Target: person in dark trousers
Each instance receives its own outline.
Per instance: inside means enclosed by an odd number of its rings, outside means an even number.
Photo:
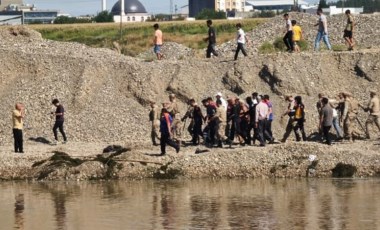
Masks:
[[[172,129],[171,125],[173,121],[173,119],[166,108],[162,108],[161,112],[160,127],[161,137],[160,141],[161,151],[161,155],[165,155],[166,153],[166,145],[168,145],[174,148],[175,148],[177,154],[180,150],[180,147],[176,142],[171,139],[172,135]]]
[[[211,147],[215,144],[216,126],[216,121],[213,121],[207,122],[215,115],[217,107],[215,103],[213,101],[211,97],[207,97],[209,98],[202,100],[202,103],[206,109],[206,115],[204,119],[204,122],[208,125],[204,128],[203,132],[204,134],[205,144]]]
[[[206,57],[209,58],[211,58],[211,54],[212,54],[217,57],[218,55],[219,54],[215,51],[216,41],[216,34],[215,29],[212,25],[212,20],[207,20],[207,27],[209,28],[208,31],[208,37],[203,40],[208,41],[208,45],[206,53]]]
[[[288,116],[288,120],[285,132],[281,141],[281,142],[285,143],[287,139],[290,135],[292,131],[293,129],[294,131],[294,116],[295,112],[294,109],[295,101],[293,97],[294,96],[289,95],[285,97],[285,99],[288,103],[287,109],[285,111],[281,116],[281,120],[282,119],[286,116]]]
[[[52,102],[52,104],[56,107],[56,111],[51,113],[51,114],[55,115],[56,118],[55,123],[53,127],[53,131],[55,140],[56,141],[55,144],[57,144],[58,140],[58,135],[57,130],[58,128],[63,137],[64,142],[62,143],[67,143],[67,138],[63,128],[64,120],[64,115],[65,111],[63,106],[60,103],[58,99],[54,99]]]
[[[194,123],[193,127],[192,138],[192,144],[195,145],[199,145],[200,143],[200,137],[204,136],[203,135],[202,130],[202,126],[204,118],[201,108],[198,106],[194,99],[190,99],[190,104],[193,108],[193,113],[192,115]]]
[[[303,103],[302,102],[302,98],[301,96],[297,96],[293,99],[295,100],[294,111],[294,122],[295,120],[294,132],[296,137],[296,141],[301,141],[301,137],[299,133],[299,130],[301,133],[303,142],[304,141],[308,140],[307,139],[304,127],[305,119],[305,110],[304,112],[305,107]]]
[[[247,41],[247,38],[245,33],[242,27],[241,23],[237,23],[239,24],[236,24],[237,32],[237,46],[234,58],[235,62],[236,61],[238,57],[238,55],[240,51],[241,50],[244,56],[247,56],[247,54],[244,46]]]
[[[275,142],[274,141],[272,129],[272,124],[274,117],[273,107],[273,103],[270,100],[270,99],[269,95],[264,95],[263,97],[264,101],[268,106],[269,113],[268,118],[266,124],[266,140],[267,140],[271,143]],[[273,139],[268,139],[270,137]]]
[[[333,110],[329,103],[329,100],[326,98],[322,98],[322,108],[320,112],[320,120],[319,129],[321,129],[323,133],[324,137],[324,138],[326,141],[325,143],[329,145],[331,145],[331,138],[329,132],[333,123]]]
[[[287,14],[284,14],[284,19],[286,23],[286,30],[285,34],[283,38],[283,40],[287,48],[288,53],[289,52],[293,52],[294,51],[293,34],[292,24],[290,19],[289,18],[289,14],[285,13]]]
[[[268,105],[263,101],[261,96],[258,96],[257,101],[258,99],[258,103],[256,107],[256,116],[255,118],[256,126],[258,129],[258,138],[260,142],[260,146],[264,147],[266,143],[265,139],[266,128],[266,124],[269,114],[269,112]],[[271,137],[268,139],[272,139]]]
[[[23,119],[25,115],[23,106],[20,102],[15,105],[15,109],[12,114],[13,128],[14,144],[14,148],[16,153],[24,153],[23,150]]]

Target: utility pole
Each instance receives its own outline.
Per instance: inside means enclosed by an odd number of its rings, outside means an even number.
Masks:
[[[122,39],[122,21],[123,15],[124,11],[123,13],[123,9],[122,5],[123,7],[123,1],[125,0],[120,0],[120,43]]]
[[[173,14],[173,0],[170,0],[170,17],[172,20]]]

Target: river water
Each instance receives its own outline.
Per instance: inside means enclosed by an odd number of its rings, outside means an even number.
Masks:
[[[60,182],[36,183],[18,182],[0,182],[0,229],[24,229],[28,230],[61,229],[75,230],[122,229],[251,229],[348,229],[356,230],[380,229],[380,180],[374,179],[290,179],[283,180],[252,179],[248,180],[220,180],[160,181],[155,180],[135,181],[91,182]]]

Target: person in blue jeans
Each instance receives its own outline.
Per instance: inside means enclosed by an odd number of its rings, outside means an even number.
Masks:
[[[330,49],[331,51],[331,45],[329,41],[328,34],[327,23],[327,19],[325,15],[324,16],[323,11],[320,7],[317,11],[317,15],[319,15],[319,19],[317,24],[314,25],[317,26],[318,26],[318,32],[315,41],[314,47],[314,51],[318,51],[319,49],[320,41],[323,40],[329,51]]]

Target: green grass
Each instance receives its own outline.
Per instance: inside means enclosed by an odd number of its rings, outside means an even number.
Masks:
[[[29,27],[36,30],[42,34],[43,38],[59,41],[76,42],[82,43],[92,47],[96,47],[113,48],[114,40],[120,44],[122,52],[127,55],[133,56],[152,48],[153,36],[153,23],[146,22],[144,23],[126,23],[122,25],[122,37],[120,37],[120,23],[107,23],[77,24],[29,25]],[[164,22],[160,23],[160,27],[164,35],[164,41],[171,42],[176,42],[194,49],[201,49],[205,48],[207,44],[203,40],[207,35],[207,27],[205,21],[199,21],[191,22],[182,21],[178,22]],[[241,21],[219,20],[215,20],[214,24],[217,34],[217,39],[219,44],[226,42],[235,38],[236,29],[234,24],[241,22],[245,31],[249,31],[253,29],[258,25],[266,21],[263,19],[246,19]]]

